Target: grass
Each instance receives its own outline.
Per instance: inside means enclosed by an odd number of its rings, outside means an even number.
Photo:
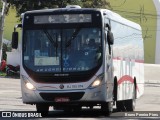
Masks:
[[[14,29],[14,26],[19,23],[18,20],[18,18],[14,16],[16,16],[16,10],[14,9],[10,9],[8,14],[5,18],[4,31],[4,35],[3,35],[5,39],[10,40],[11,40],[12,36],[12,33]]]
[[[0,76],[6,77],[4,76],[6,76],[6,72],[1,72],[0,70]]]
[[[20,75],[17,74],[13,75],[15,74],[11,75],[7,75],[6,72],[4,72],[0,71],[0,79],[2,77],[9,78],[20,79]]]

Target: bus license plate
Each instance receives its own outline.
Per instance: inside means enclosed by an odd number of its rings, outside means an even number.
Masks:
[[[69,102],[70,101],[69,98],[65,97],[57,97],[59,98],[55,98],[55,102]]]

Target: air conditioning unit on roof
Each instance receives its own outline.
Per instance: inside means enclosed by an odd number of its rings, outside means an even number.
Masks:
[[[67,5],[66,8],[82,8],[78,5]]]

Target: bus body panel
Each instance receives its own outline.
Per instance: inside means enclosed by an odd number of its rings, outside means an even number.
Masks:
[[[141,29],[139,25],[118,16],[113,16],[115,17],[110,18],[111,25],[112,27],[112,31],[114,35],[115,42],[113,46],[113,58],[114,74],[117,78],[118,87],[117,100],[123,100],[132,99],[133,97],[133,90],[135,90],[136,88],[136,98],[138,98],[143,94],[144,90],[144,68],[143,64],[144,62],[144,58],[143,41]]]

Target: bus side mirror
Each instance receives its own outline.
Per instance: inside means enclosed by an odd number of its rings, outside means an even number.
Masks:
[[[114,37],[112,32],[111,31],[111,26],[108,24],[106,24],[106,26],[108,29],[107,36],[107,40],[109,45],[113,45],[114,43]]]
[[[109,45],[113,45],[114,43],[114,38],[113,33],[109,30],[107,33],[107,38]]]
[[[18,47],[18,32],[15,32],[15,30],[12,34],[12,47],[13,49],[17,49]]]
[[[16,32],[16,28],[22,28],[22,24],[17,24],[14,28],[14,32],[12,34],[12,47],[13,49],[17,49],[18,47],[18,32]]]

